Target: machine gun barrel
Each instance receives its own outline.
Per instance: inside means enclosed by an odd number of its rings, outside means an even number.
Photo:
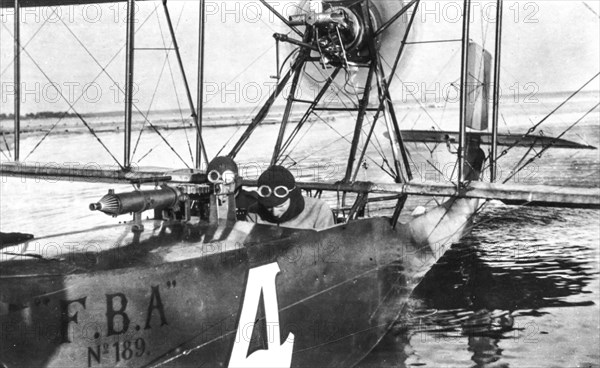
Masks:
[[[116,216],[129,213],[140,213],[147,210],[156,209],[163,209],[173,207],[183,198],[183,194],[177,189],[167,186],[163,186],[159,189],[147,190],[140,190],[131,192],[115,194],[111,189],[108,194],[101,198],[99,202],[89,204],[90,211],[100,211],[109,215]]]

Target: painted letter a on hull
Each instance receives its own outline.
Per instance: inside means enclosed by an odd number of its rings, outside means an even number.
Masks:
[[[276,286],[275,279],[280,270],[276,262],[255,268],[250,269],[242,309],[232,352],[228,368],[273,367],[290,367],[292,356],[294,340],[294,335],[290,333],[284,343],[280,345],[280,328]],[[258,350],[247,357],[251,336],[259,306],[261,291],[263,295],[266,324],[274,328],[267,328],[268,350]],[[247,326],[251,326],[249,335],[245,333]]]

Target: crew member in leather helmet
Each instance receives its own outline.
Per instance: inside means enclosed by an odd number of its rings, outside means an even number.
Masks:
[[[296,187],[295,179],[291,172],[282,166],[274,165],[261,174],[258,180],[257,200],[256,208],[252,209],[248,215],[249,221],[265,224],[274,224],[284,227],[308,229],[323,229],[334,225],[334,220],[332,212],[327,204],[320,199],[302,196],[300,188]]]

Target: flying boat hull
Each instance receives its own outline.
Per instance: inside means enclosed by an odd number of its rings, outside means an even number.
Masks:
[[[179,225],[148,221],[143,233],[132,232],[129,225],[99,228],[92,231],[33,240],[3,249],[2,272],[0,276],[0,322],[2,326],[0,362],[7,367],[21,366],[136,367],[160,365],[175,366],[245,366],[234,359],[241,349],[243,357],[270,353],[287,343],[291,345],[289,366],[297,367],[318,366],[347,367],[356,364],[377,344],[398,317],[410,293],[429,269],[463,231],[474,208],[473,201],[461,199],[450,202],[393,229],[387,218],[364,219],[320,231],[290,229],[239,222],[222,232],[220,240],[206,241],[207,229],[192,229]],[[251,321],[244,321],[244,315],[252,315]]]

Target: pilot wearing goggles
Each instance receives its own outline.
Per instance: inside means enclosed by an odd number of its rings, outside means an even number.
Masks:
[[[248,214],[249,220],[256,223],[273,224],[284,227],[307,229],[323,229],[334,225],[333,213],[325,202],[317,198],[303,197],[300,190],[296,185],[295,179],[291,172],[282,166],[275,165],[268,168],[258,179],[257,200],[256,208]]]

